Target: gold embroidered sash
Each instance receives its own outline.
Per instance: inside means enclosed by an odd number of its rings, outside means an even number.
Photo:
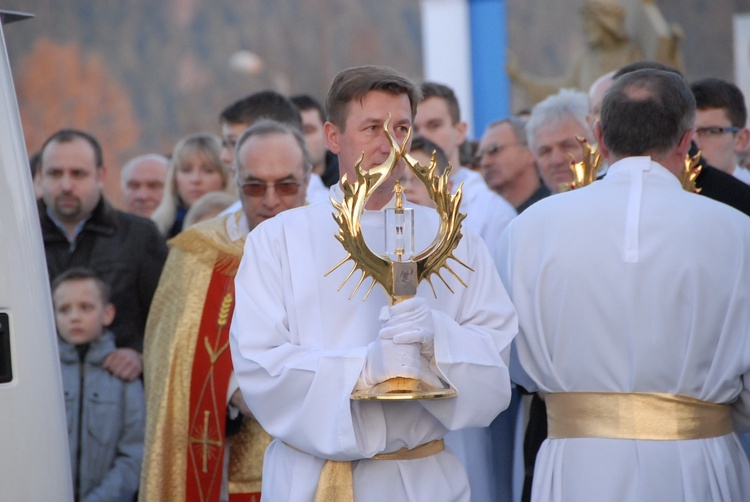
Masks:
[[[353,502],[353,495],[352,467],[350,461],[340,461],[326,460],[321,470],[315,496],[314,502]],[[402,448],[394,452],[377,454],[371,458],[374,460],[410,460],[422,458],[437,454],[445,449],[443,438],[423,444],[412,449]]]
[[[547,406],[549,438],[593,438],[659,440],[685,440],[717,437],[733,432],[733,426],[729,405],[708,402],[685,396],[659,393],[621,393],[572,392],[568,393],[548,393],[544,397]]]

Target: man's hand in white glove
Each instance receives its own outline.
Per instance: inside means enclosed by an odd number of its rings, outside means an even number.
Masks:
[[[392,340],[379,337],[370,344],[362,375],[367,386],[373,386],[395,377],[401,377],[421,379],[422,373],[420,366],[420,348],[418,344],[397,344]]]
[[[380,320],[385,321],[379,335],[380,338],[391,339],[397,344],[419,344],[421,353],[431,357],[433,353],[434,332],[435,332],[432,314],[427,302],[424,298],[414,297],[390,307],[384,307],[381,311]]]

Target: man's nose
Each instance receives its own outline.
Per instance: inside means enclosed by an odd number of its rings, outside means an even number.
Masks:
[[[220,159],[227,167],[233,168],[233,150],[228,147],[224,146],[221,150],[220,155]]]
[[[71,176],[67,175],[63,175],[60,182],[61,186],[64,191],[70,191],[74,185],[73,179]]]
[[[280,199],[273,185],[268,185],[263,197],[263,202],[265,206],[270,208],[274,207],[280,203]]]

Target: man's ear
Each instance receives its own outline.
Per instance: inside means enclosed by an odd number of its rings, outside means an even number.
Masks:
[[[105,185],[105,181],[107,176],[107,170],[106,165],[102,165],[101,167],[97,168],[96,173],[97,171],[97,181],[99,188],[103,191]]]
[[[108,303],[104,306],[103,325],[106,327],[110,325],[113,321],[116,313],[116,308],[112,303]]]
[[[680,140],[678,144],[677,151],[678,158],[685,159],[690,149],[695,131],[696,129],[692,128],[685,132]]]
[[[328,148],[332,153],[336,154],[340,154],[340,132],[339,127],[329,121],[324,124],[324,131],[327,143]]]
[[[454,126],[457,133],[457,145],[461,145],[465,142],[467,134],[467,122],[460,121]]]
[[[750,130],[744,127],[739,131],[737,133],[737,140],[734,147],[734,152],[739,153],[746,148],[750,142]]]
[[[604,158],[609,158],[609,151],[603,139],[603,133],[602,128],[601,121],[597,120],[594,124],[593,131],[600,155]]]

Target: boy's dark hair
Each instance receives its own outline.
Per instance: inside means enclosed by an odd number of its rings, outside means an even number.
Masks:
[[[54,279],[51,286],[51,291],[53,295],[59,286],[66,282],[81,280],[91,280],[95,282],[100,292],[101,299],[104,305],[111,303],[111,288],[97,273],[90,269],[82,267],[74,267],[63,272]]]
[[[296,105],[300,112],[306,111],[311,109],[315,109],[318,113],[322,123],[325,123],[326,119],[325,111],[321,103],[311,96],[307,94],[299,94],[291,97],[290,100]]]
[[[433,142],[422,136],[414,136],[411,147],[411,151],[422,151],[431,157],[435,153],[437,165],[436,170],[436,174],[443,174],[449,163],[449,160],[443,149]]]
[[[423,101],[429,98],[436,97],[445,100],[451,117],[451,123],[454,125],[460,121],[460,108],[459,103],[454,91],[446,85],[433,82],[423,82],[421,85],[421,90],[423,95],[422,99]]]
[[[289,124],[302,130],[302,124],[298,107],[291,100],[277,92],[270,90],[266,90],[254,93],[233,103],[225,108],[219,115],[220,122],[235,124],[245,124],[249,126],[262,119],[270,119],[280,122]]]
[[[696,101],[696,105],[698,110],[711,109],[720,109],[724,110],[733,127],[745,127],[747,119],[747,112],[744,97],[740,89],[735,85],[727,81],[715,78],[706,78],[692,83],[690,87]]]

